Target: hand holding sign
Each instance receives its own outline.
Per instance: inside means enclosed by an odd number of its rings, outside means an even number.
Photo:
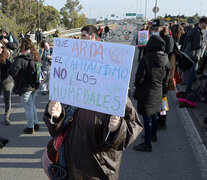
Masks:
[[[118,116],[112,116],[110,117],[109,126],[108,124],[109,131],[113,132],[117,130],[119,127],[121,123],[121,118]]]
[[[54,101],[50,101],[48,109],[49,114],[53,117],[58,118],[59,118],[60,115],[62,111],[62,108],[60,102]]]
[[[134,53],[135,48],[131,46],[109,43],[105,43],[94,41],[54,38],[54,45],[51,70],[49,90],[50,94],[50,100],[54,100],[66,104],[103,113],[116,115],[122,117],[124,117],[126,101]]]

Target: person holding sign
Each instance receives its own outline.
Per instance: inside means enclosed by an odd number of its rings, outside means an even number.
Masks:
[[[137,41],[138,49],[139,49],[138,62],[140,61],[141,57],[145,56],[146,52],[146,49],[147,43],[149,39],[150,34],[146,23],[145,22],[142,26],[142,27],[141,31],[138,31]]]
[[[151,141],[157,141],[156,133],[159,119],[158,115],[162,108],[162,98],[167,95],[169,74],[170,66],[166,52],[164,54],[166,45],[164,40],[158,36],[152,36],[149,41],[147,47],[147,55],[143,57],[140,61],[136,75],[135,79],[135,83],[137,99],[137,105],[138,113],[143,116],[144,122],[145,139],[143,143],[134,146],[134,149],[138,151],[151,152],[152,148]]]
[[[43,155],[43,166],[46,173],[50,176],[58,173],[50,167],[60,167],[63,172],[64,172],[62,176],[67,177],[68,180],[74,179],[107,180],[118,180],[119,174],[119,169],[121,161],[122,151],[126,149],[136,138],[142,130],[142,125],[134,108],[129,98],[128,97],[126,104],[125,113],[124,117],[115,116],[99,112],[76,107],[74,106],[62,104],[56,101],[50,101],[45,110],[44,116],[43,118],[47,126],[52,137],[56,137],[55,147],[60,147],[57,154],[54,156],[50,150],[51,145],[47,147],[47,155]],[[82,28],[81,33],[81,39],[96,41],[98,34],[96,27],[89,25]],[[47,156],[49,164],[54,163],[47,168]],[[59,144],[56,146],[58,140]],[[106,135],[110,132],[108,136]]]

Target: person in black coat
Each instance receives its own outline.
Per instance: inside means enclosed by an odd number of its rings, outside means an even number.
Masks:
[[[35,130],[39,130],[38,119],[37,113],[35,105],[35,99],[37,92],[37,90],[32,81],[31,83],[31,77],[33,73],[30,68],[33,60],[36,64],[36,62],[41,62],[41,60],[38,52],[35,48],[34,45],[31,40],[27,38],[23,38],[21,41],[20,49],[20,53],[16,58],[9,71],[10,75],[14,77],[15,86],[14,87],[14,91],[15,93],[20,95],[20,100],[25,110],[27,125],[28,126],[24,129],[24,133],[29,134],[34,134]]]
[[[9,120],[11,108],[11,93],[14,85],[13,80],[13,79],[9,74],[9,69],[11,65],[10,59],[9,61],[7,58],[7,50],[5,45],[1,40],[0,43],[0,95],[3,90],[4,101],[5,103],[5,116],[4,118],[6,126],[11,124],[10,118]]]
[[[143,57],[140,61],[138,69],[136,75],[135,79],[135,83],[137,99],[137,109],[138,113],[142,115],[144,120],[145,139],[144,143],[134,146],[134,149],[140,151],[144,151],[148,152],[152,151],[152,147],[151,143],[152,137],[156,142],[157,138],[156,133],[159,117],[158,114],[161,110],[162,106],[162,98],[167,96],[168,88],[168,81],[170,68],[170,64],[168,59],[168,55],[165,52],[166,45],[164,40],[158,36],[152,36],[149,41],[147,45],[147,55]]]
[[[38,28],[35,33],[35,39],[37,42],[37,49],[40,43],[43,39],[43,35],[41,30],[42,29]]]
[[[165,42],[165,52],[168,56],[168,59],[170,59],[173,54],[173,50],[177,50],[177,47],[173,39],[169,34],[169,27],[165,25],[164,27],[164,22],[160,19],[155,19],[152,23],[152,28],[151,26],[152,32],[152,34],[155,35],[160,36]],[[159,129],[165,129],[167,128],[166,121],[166,115],[163,115],[159,114]]]
[[[198,67],[198,63],[203,55],[205,44],[202,30],[204,30],[207,26],[207,17],[203,17],[199,20],[199,25],[198,23],[197,27],[191,29],[186,35],[184,43],[182,47],[182,51],[188,55],[194,62],[193,66],[188,70],[186,72],[186,92],[189,93],[192,91],[191,87],[194,79],[195,79],[196,72]]]

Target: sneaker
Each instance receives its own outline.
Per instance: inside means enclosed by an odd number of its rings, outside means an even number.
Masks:
[[[47,93],[47,91],[43,91],[42,94],[42,95],[46,95]]]
[[[152,144],[148,145],[143,142],[144,143],[142,143],[138,145],[133,146],[133,149],[137,151],[150,152],[152,152],[152,145],[150,145]]]
[[[10,122],[9,118],[5,118],[5,123],[8,127],[11,123],[11,120]]]
[[[24,133],[27,134],[34,134],[35,133],[34,128],[28,128],[28,127],[24,129]]]
[[[152,136],[151,141],[153,142],[157,142],[157,136]],[[140,136],[144,139],[145,137],[145,135]]]
[[[34,130],[37,131],[40,129],[40,126],[37,124],[34,125]]]

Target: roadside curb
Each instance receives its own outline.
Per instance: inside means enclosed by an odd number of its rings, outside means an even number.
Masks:
[[[186,135],[187,139],[191,146],[197,162],[199,167],[200,168],[203,179],[207,179],[207,151],[206,147],[195,126],[193,120],[190,115],[187,109],[188,108],[179,108],[177,105],[176,108],[178,115],[183,125]],[[169,93],[172,98],[176,104],[176,93],[174,92],[170,93]]]

